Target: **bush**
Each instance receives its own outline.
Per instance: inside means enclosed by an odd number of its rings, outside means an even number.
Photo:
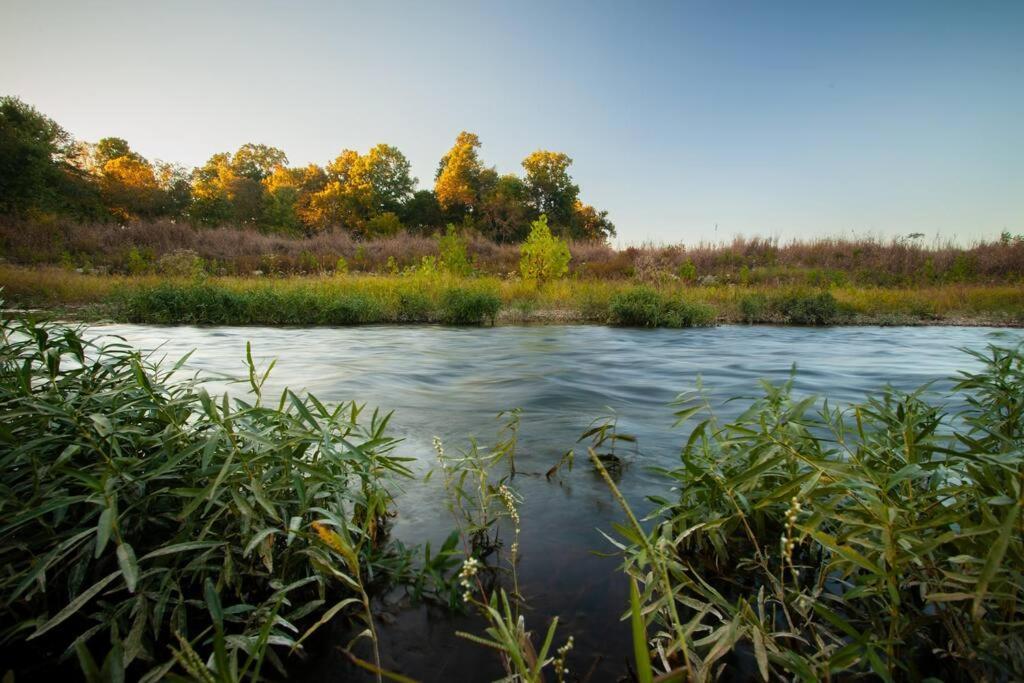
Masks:
[[[523,278],[527,280],[536,281],[555,279],[563,276],[568,270],[568,266],[571,256],[568,246],[566,242],[552,235],[545,214],[532,223],[530,234],[521,248],[520,271]]]
[[[740,314],[743,321],[748,323],[761,322],[765,320],[768,306],[768,301],[765,295],[761,294],[751,294],[743,296],[740,300],[739,305]]]
[[[73,331],[8,320],[0,322],[0,439],[4,462],[0,502],[4,515],[0,546],[4,569],[0,576],[0,632],[7,670],[57,669],[56,654],[76,651],[86,680],[183,680],[247,680],[233,672],[277,669],[276,678],[286,678],[281,659],[318,625],[315,620],[352,602],[347,615],[369,614],[364,582],[368,575],[385,578],[394,549],[386,543],[386,526],[393,503],[388,480],[408,474],[402,459],[389,455],[396,442],[384,433],[387,418],[375,413],[367,425],[360,421],[360,406],[349,402],[329,408],[317,400],[287,392],[271,408],[261,405],[262,376],[249,359],[250,395],[246,400],[213,400],[194,381],[174,381],[174,370],[151,364],[121,343],[98,347]]]
[[[427,295],[415,290],[402,290],[398,295],[396,318],[398,322],[426,322],[430,320],[432,312],[432,302]]]
[[[438,239],[439,261],[441,267],[450,274],[463,277],[471,275],[473,270],[468,254],[466,241],[457,233],[454,226],[449,223],[445,234]]]
[[[1024,463],[1024,349],[993,348],[972,355],[980,371],[960,376],[950,405],[963,406],[954,413],[924,399],[925,387],[909,393],[889,389],[855,406],[840,409],[792,394],[793,380],[782,385],[764,384],[764,395],[747,406],[733,423],[720,422],[699,394],[678,400],[676,416],[698,420],[682,447],[681,465],[661,473],[668,494],[643,528],[634,520],[622,531],[626,570],[641,587],[631,610],[648,624],[655,641],[636,638],[642,662],[658,668],[657,679],[699,680],[712,671],[744,680],[1024,681],[1024,603],[1021,477]],[[703,638],[688,637],[695,624],[705,632]],[[761,676],[751,673],[755,660]]]
[[[714,321],[715,313],[711,307],[703,304],[694,304],[662,295],[658,291],[642,286],[612,296],[609,307],[612,322],[619,325],[641,327],[671,327],[676,328],[711,325]]]
[[[456,325],[466,325],[481,324],[485,321],[489,321],[493,324],[501,306],[501,299],[493,293],[463,288],[450,288],[443,293],[440,314],[440,318],[444,323]]]
[[[199,277],[205,274],[204,261],[196,252],[190,249],[178,249],[161,256],[157,262],[157,268],[160,273],[172,276],[185,277]]]
[[[779,296],[772,301],[772,310],[791,324],[804,325],[829,325],[837,321],[839,312],[837,301],[830,292],[822,292],[815,294],[808,294],[796,292]]]

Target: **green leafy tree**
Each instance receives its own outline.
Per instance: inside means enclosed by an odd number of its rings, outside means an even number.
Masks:
[[[103,213],[97,190],[87,175],[76,166],[77,147],[69,134],[54,121],[16,97],[1,97],[0,102],[0,199],[0,213],[17,214],[32,210],[66,212],[85,217],[97,217]]]
[[[439,229],[444,223],[444,215],[434,192],[430,190],[418,190],[402,206],[401,214],[403,223],[412,232],[424,234],[432,233]]]
[[[551,233],[546,215],[542,215],[531,226],[531,231],[526,241],[521,247],[520,271],[523,278],[532,281],[541,281],[559,278],[566,274],[571,256],[567,243]]]
[[[288,164],[288,159],[284,151],[277,148],[261,144],[248,143],[241,146],[231,158],[231,164],[233,171],[238,175],[256,181],[261,181],[271,175],[276,168],[283,167]]]
[[[564,153],[542,150],[538,150],[524,159],[522,165],[525,170],[525,182],[533,208],[537,213],[547,215],[554,225],[563,229],[569,228],[572,222],[574,209],[578,201],[579,188],[573,181],[568,172],[573,160]]]

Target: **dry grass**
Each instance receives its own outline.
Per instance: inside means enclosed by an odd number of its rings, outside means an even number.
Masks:
[[[766,238],[737,238],[730,243],[632,247],[619,251],[599,242],[571,243],[571,273],[586,278],[660,283],[674,279],[712,281],[725,284],[829,286],[855,284],[893,287],[959,283],[1007,284],[1024,282],[1024,240],[977,242],[965,247],[950,243],[923,244],[918,240],[837,239],[826,238],[782,244]],[[332,273],[341,257],[351,271],[385,273],[403,269],[439,252],[435,237],[408,233],[358,242],[341,230],[308,237],[261,233],[249,228],[197,229],[186,223],[167,220],[119,225],[106,223],[84,224],[60,220],[32,224],[6,219],[0,220],[0,246],[7,261],[23,265],[61,264],[66,267],[105,272],[142,273],[154,270],[160,257],[179,250],[191,250],[204,260],[207,273],[221,275]],[[468,237],[468,252],[479,273],[502,276],[518,271],[519,246],[492,242],[475,234]]]

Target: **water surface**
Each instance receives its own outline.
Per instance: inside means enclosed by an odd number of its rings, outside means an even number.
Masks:
[[[611,549],[597,529],[608,530],[619,515],[604,486],[584,463],[550,483],[542,476],[596,416],[616,412],[621,430],[638,437],[638,448],[625,450],[627,465],[620,484],[627,498],[641,506],[645,496],[664,492],[666,485],[644,469],[648,465],[672,466],[686,434],[673,430],[670,403],[677,394],[693,389],[699,376],[719,416],[734,416],[747,404],[726,398],[757,395],[757,380],[784,381],[796,364],[795,393],[826,395],[834,404],[856,401],[888,384],[907,390],[935,380],[932,391],[942,397],[951,385],[945,378],[977,366],[959,347],[982,348],[988,343],[1015,344],[1024,340],[1024,330],[957,327],[872,327],[814,328],[729,326],[692,330],[646,330],[585,326],[450,328],[431,326],[372,326],[349,328],[178,327],[111,325],[94,328],[100,333],[121,336],[139,348],[174,359],[194,349],[188,366],[216,379],[212,388],[245,391],[228,380],[245,376],[245,343],[251,340],[258,365],[278,359],[266,389],[269,396],[286,386],[328,401],[355,400],[394,411],[392,431],[404,440],[399,453],[417,458],[415,469],[422,474],[435,464],[431,438],[439,435],[450,451],[465,445],[470,435],[491,444],[500,425],[497,412],[517,407],[523,410],[518,464],[527,474],[514,480],[523,497],[520,581],[528,603],[527,622],[536,631],[543,631],[552,615],[561,615],[560,638],[573,632],[577,645],[571,668],[581,673],[593,670],[593,681],[615,680],[631,655],[628,627],[618,620],[626,605],[625,585],[615,571],[617,561],[593,554]],[[501,672],[490,652],[452,637],[455,628],[480,628],[467,619],[451,619],[432,610],[384,604],[381,625],[385,666],[425,681],[469,681],[495,679]],[[410,482],[399,496],[394,536],[410,545],[442,540],[453,527],[436,483]],[[305,680],[338,680],[344,659],[330,647],[300,673]]]

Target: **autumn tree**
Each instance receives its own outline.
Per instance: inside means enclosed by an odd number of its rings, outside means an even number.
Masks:
[[[525,182],[533,209],[539,214],[547,215],[552,224],[566,232],[570,226],[574,208],[578,200],[579,188],[573,181],[568,172],[573,160],[564,153],[542,150],[538,150],[524,159],[522,165],[525,170]]]
[[[464,131],[458,135],[454,146],[442,157],[436,174],[434,191],[440,207],[451,214],[471,213],[478,207],[481,195],[481,180],[485,169],[477,153],[481,145],[477,135]]]
[[[113,215],[122,220],[153,217],[159,214],[164,205],[164,194],[158,182],[152,166],[140,156],[128,153],[111,159],[105,162],[102,168],[101,183],[101,196]]]

